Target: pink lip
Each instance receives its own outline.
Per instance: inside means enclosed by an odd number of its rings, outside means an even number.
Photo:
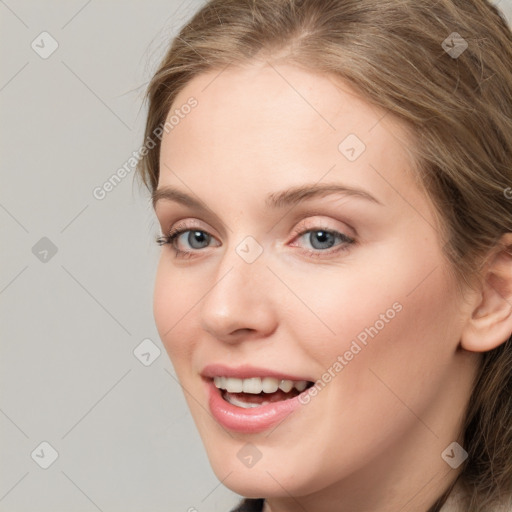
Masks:
[[[203,368],[200,374],[204,377],[211,378],[218,376],[241,378],[241,379],[255,377],[273,377],[279,379],[298,381],[305,380],[314,382],[315,379],[307,377],[281,373],[273,370],[245,365],[234,367],[230,367],[220,364],[210,364]]]
[[[211,378],[204,381],[209,397],[209,407],[212,414],[219,424],[227,429],[243,433],[256,433],[261,432],[280,422],[287,416],[296,410],[302,405],[299,399],[300,394],[293,398],[253,408],[246,409],[232,405],[223,399],[221,395],[221,390],[217,388]]]

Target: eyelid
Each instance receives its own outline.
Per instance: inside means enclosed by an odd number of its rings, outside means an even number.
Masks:
[[[349,238],[353,239],[357,238],[357,234],[355,229],[354,229],[346,223],[343,223],[346,228],[328,227],[328,222],[321,220],[315,220],[309,216],[306,218],[301,220],[298,225],[294,228],[292,232],[294,236],[301,235],[304,231],[315,230],[319,230],[336,231],[346,235]],[[319,216],[325,217],[325,215],[314,215]],[[342,222],[340,221],[334,221],[337,222]]]
[[[312,231],[327,231],[333,233],[337,233],[347,240],[347,242],[356,243],[358,238],[349,233],[355,229],[349,229],[330,227],[324,222],[308,217],[303,219],[292,230],[292,241]],[[210,230],[194,224],[189,224],[190,219],[181,220],[176,224],[171,227],[166,236],[170,237],[174,236],[175,240],[179,238],[184,232],[191,231],[201,231],[205,233],[221,244],[215,235],[211,234]],[[181,253],[187,253],[191,254],[201,252],[201,250],[194,250],[196,249],[181,251],[177,250]],[[327,255],[329,251],[319,251],[319,255],[323,252]],[[202,222],[197,219],[194,219],[195,222]],[[290,243],[290,240],[285,243]],[[345,226],[349,227],[346,223]]]
[[[319,214],[311,211],[307,217],[302,216],[301,219],[293,219],[293,223],[299,223],[293,228],[292,233],[295,236],[301,234],[305,230],[316,228],[317,229],[333,230],[345,232],[345,234],[351,238],[357,238],[357,232],[353,227],[346,223],[338,220],[332,219],[333,222],[342,222],[346,228],[327,227],[327,222],[320,220],[316,220],[311,217],[326,217],[326,214]],[[185,230],[200,230],[205,232],[213,237],[218,238],[215,234],[211,233],[211,229],[208,227],[204,227],[204,223],[196,218],[191,217],[176,221],[171,225],[169,229],[162,229],[163,233],[168,235],[172,232],[176,232],[182,229]]]
[[[171,224],[170,228],[166,230],[162,230],[163,234],[169,235],[178,231],[183,230],[198,230],[203,231],[209,234],[213,237],[217,238],[218,237],[210,232],[212,231],[209,227],[205,227],[204,223],[198,219],[194,218],[187,218],[175,222]]]

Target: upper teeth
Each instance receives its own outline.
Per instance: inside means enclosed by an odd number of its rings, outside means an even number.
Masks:
[[[289,392],[294,386],[300,393],[307,387],[308,381],[304,380],[298,381],[286,380],[284,379],[280,380],[276,378],[270,377],[261,378],[257,377],[244,379],[216,376],[214,379],[214,383],[216,387],[226,390],[231,393],[239,393],[241,392],[254,394],[258,394],[262,392],[269,393],[276,392],[279,388],[284,392]]]

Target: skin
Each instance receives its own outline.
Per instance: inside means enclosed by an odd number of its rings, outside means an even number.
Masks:
[[[201,200],[216,217],[165,199],[154,207],[163,235],[179,224],[211,234],[210,246],[190,245],[187,232],[175,242],[181,250],[195,251],[191,258],[177,258],[171,245],[163,245],[154,289],[154,315],[159,334],[175,369],[215,474],[226,486],[244,497],[266,497],[265,512],[326,511],[426,511],[459,474],[440,455],[454,441],[464,444],[459,434],[480,355],[483,330],[477,322],[468,326],[483,295],[479,292],[461,297],[444,255],[431,201],[413,182],[412,140],[399,122],[369,104],[344,82],[287,64],[252,63],[248,66],[211,71],[194,78],[177,96],[172,111],[194,96],[199,105],[162,138],[159,187],[172,186]],[[316,396],[271,431],[255,434],[228,432],[211,417],[200,372],[206,364],[253,365],[319,379],[350,346],[352,341],[398,301],[402,309]],[[301,202],[292,209],[272,210],[264,205],[266,194],[316,182],[343,184],[364,189],[383,204],[348,195],[330,195]],[[367,149],[352,163],[337,148],[348,134],[357,134]],[[323,228],[352,236],[357,242],[350,246],[335,238],[333,247],[321,249],[315,233]],[[250,234],[264,252],[250,265],[240,257],[235,248]],[[236,454],[248,441],[256,446],[263,456],[252,468],[243,465]],[[466,333],[475,352],[463,349]],[[308,256],[307,250],[317,251],[318,257]]]

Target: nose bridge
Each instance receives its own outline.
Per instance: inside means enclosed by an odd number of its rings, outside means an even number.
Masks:
[[[256,291],[255,287],[267,278],[263,245],[258,242],[253,236],[247,235],[237,243],[228,246],[217,269],[216,281],[218,289],[229,288],[231,293],[239,292],[244,295],[249,292],[249,288],[253,290],[252,297]]]
[[[253,236],[246,236],[237,244],[228,248],[222,256],[222,260],[218,265],[215,277],[201,305],[201,320],[203,328],[219,339],[239,329],[261,330],[265,331],[270,328],[273,321],[273,311],[269,289],[267,283],[269,277],[265,262],[263,247]]]

